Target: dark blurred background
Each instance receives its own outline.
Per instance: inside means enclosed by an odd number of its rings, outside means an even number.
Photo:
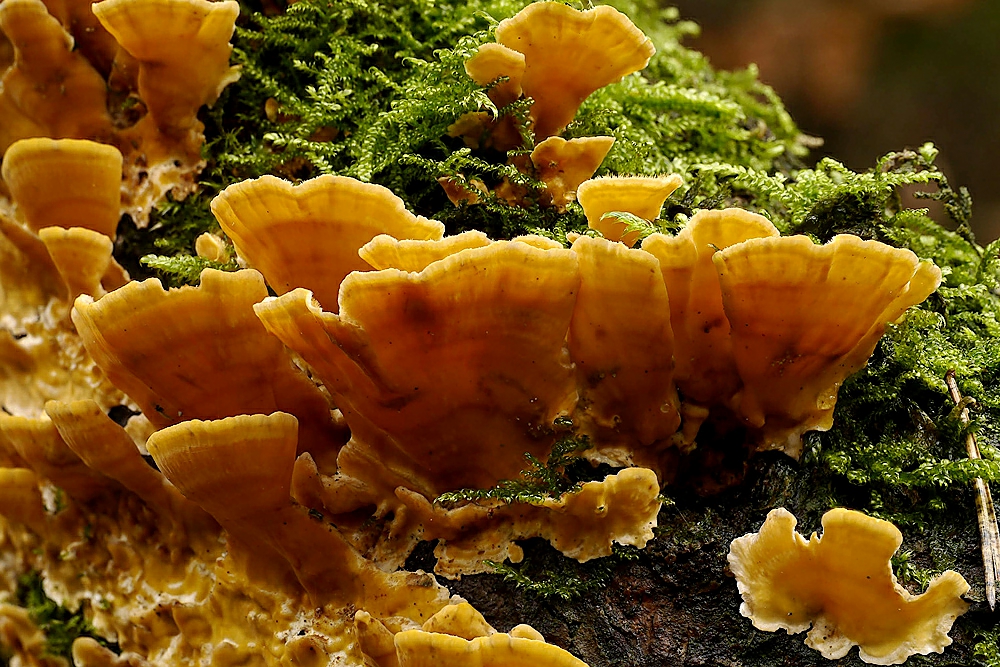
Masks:
[[[834,157],[856,171],[870,168],[881,154],[933,141],[941,151],[937,163],[954,187],[966,185],[974,197],[973,227],[981,244],[1000,237],[1000,188],[997,183],[1000,154],[1000,3],[996,0],[673,0],[684,16],[702,25],[702,35],[687,43],[707,54],[717,68],[734,69],[757,63],[761,79],[776,89],[803,131],[826,140],[816,155]]]

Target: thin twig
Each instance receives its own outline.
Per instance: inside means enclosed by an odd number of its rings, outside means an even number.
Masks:
[[[982,478],[976,477],[975,482],[977,511],[985,574],[986,596],[991,610],[995,609],[997,586],[997,579],[1000,574],[1000,531],[998,527],[995,509],[988,484]],[[964,427],[968,427],[971,419],[968,407],[969,400],[962,397],[957,384],[954,371],[949,369],[945,378],[952,399],[961,409],[959,417]],[[974,433],[967,429],[966,444],[967,454],[970,459],[981,459],[980,453]]]

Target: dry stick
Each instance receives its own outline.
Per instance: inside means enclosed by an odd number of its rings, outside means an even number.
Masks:
[[[988,484],[978,477],[974,481],[977,494],[976,499],[978,519],[985,573],[986,595],[991,610],[995,610],[997,579],[1000,574],[1000,534],[993,502]],[[963,406],[959,416],[964,427],[970,424],[970,415],[966,400],[962,398],[956,382],[954,370],[948,370],[945,379],[951,397],[957,406]],[[970,459],[977,459],[981,458],[974,432],[967,431],[966,442],[967,454]]]

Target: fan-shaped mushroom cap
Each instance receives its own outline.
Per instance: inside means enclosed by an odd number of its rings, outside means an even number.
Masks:
[[[490,244],[488,237],[480,231],[473,230],[445,237],[438,241],[398,240],[388,235],[381,234],[362,246],[358,255],[376,270],[393,269],[409,272],[420,272],[432,263],[465,249],[484,247]]]
[[[37,232],[45,227],[55,226],[64,228],[81,227],[98,232],[114,240],[121,212],[122,155],[116,148],[90,141],[69,139],[30,138],[13,143],[3,156],[2,175],[18,208],[33,231]]]
[[[531,160],[535,167],[538,179],[545,183],[546,191],[551,198],[552,204],[560,209],[575,198],[578,186],[592,177],[610,150],[615,140],[613,137],[598,136],[577,138],[566,140],[560,137],[551,137],[538,144],[531,153]]]
[[[306,360],[333,394],[352,431],[352,440],[338,458],[342,471],[357,477],[374,474],[396,479],[388,489],[403,485],[432,497],[446,491],[466,487],[486,488],[500,479],[515,477],[523,467],[525,451],[545,457],[553,439],[549,432],[554,417],[571,411],[576,399],[575,383],[564,343],[579,281],[576,257],[569,249],[543,250],[513,240],[456,252],[415,274],[394,270],[350,274],[342,283],[339,316],[323,312],[303,289],[254,307],[267,329]]]
[[[251,270],[228,273],[205,269],[200,286],[165,291],[156,279],[127,285],[95,301],[85,295],[77,299],[72,318],[91,357],[113,383],[135,400],[149,420],[160,428],[191,418],[218,418],[240,414],[272,412],[283,407],[301,420],[302,448],[333,455],[339,446],[339,437],[331,421],[329,401],[302,372],[297,369],[279,341],[268,335],[253,312],[252,306],[268,295],[260,274]]]
[[[215,524],[209,517],[179,494],[176,488],[142,459],[132,439],[124,429],[109,418],[93,400],[84,400],[67,403],[48,401],[45,410],[63,441],[89,468],[117,481],[140,497],[146,503],[157,510],[162,518],[208,527]]]
[[[676,175],[655,177],[601,177],[584,181],[577,189],[577,199],[584,210],[590,228],[597,230],[606,238],[612,241],[620,241],[629,247],[634,246],[639,236],[639,231],[625,233],[626,223],[612,219],[602,219],[605,214],[615,211],[626,212],[648,221],[655,220],[659,215],[665,199],[682,184],[681,176]]]
[[[148,449],[167,478],[187,497],[213,515],[228,531],[261,556],[278,555],[290,566],[315,605],[333,602],[362,606],[378,614],[425,618],[443,605],[446,592],[427,575],[406,573],[384,573],[365,561],[336,529],[310,518],[303,507],[292,505],[290,489],[297,439],[297,421],[292,415],[278,412],[270,415],[242,415],[209,422],[196,421],[184,422],[154,433],[147,442]]]
[[[0,515],[10,520],[27,525],[31,530],[38,534],[45,534],[47,527],[47,518],[43,498],[38,486],[39,480],[35,473],[31,470],[26,468],[12,468],[0,467]]]
[[[480,46],[475,54],[465,62],[465,70],[472,80],[483,87],[502,77],[507,77],[508,81],[497,83],[487,94],[497,107],[503,107],[517,100],[522,95],[521,82],[525,69],[525,55],[498,43],[487,43]]]
[[[324,307],[336,313],[340,283],[351,271],[368,271],[369,265],[358,256],[358,250],[378,234],[384,233],[398,239],[442,239],[444,224],[414,215],[405,209],[405,203],[386,188],[345,177],[325,175],[294,186],[271,175],[229,186],[212,201],[212,210],[239,253],[252,266],[262,272],[269,285],[280,295],[298,287],[309,288]]]
[[[138,86],[139,94],[159,129],[169,135],[177,135],[193,128],[197,123],[197,112],[202,105],[214,103],[224,87],[239,78],[238,68],[229,66],[229,56],[232,48],[229,43],[239,11],[239,4],[233,0],[210,2],[206,0],[104,0],[93,5],[93,10],[98,19],[124,49],[139,62]]]
[[[480,612],[467,602],[462,601],[447,605],[431,617],[420,628],[426,632],[433,632],[447,634],[470,640],[495,634],[496,630],[488,623]]]
[[[940,284],[941,272],[934,264],[919,261],[912,252],[841,234],[825,245],[817,245],[805,236],[754,239],[718,252],[713,258],[719,274],[726,316],[731,326],[735,361],[744,385],[738,399],[738,412],[752,425],[763,429],[764,446],[781,448],[796,457],[801,450],[801,432],[830,429],[838,388],[845,378],[865,365],[887,324],[898,319],[909,307],[923,301]]]
[[[812,628],[805,642],[831,660],[845,656],[853,645],[858,644],[862,661],[882,665],[903,663],[910,655],[940,652],[953,641],[947,636],[955,619],[969,607],[960,597],[970,589],[964,579],[955,571],[947,571],[935,578],[922,595],[913,596],[895,581],[890,560],[902,542],[902,535],[893,524],[845,509],[833,509],[823,516],[823,536],[806,539],[794,531],[796,520],[785,508],[771,510],[760,531],[734,540],[728,558],[743,598],[741,614],[751,619],[756,628],[771,632],[782,629],[794,634]]]
[[[270,415],[243,415],[215,421],[187,421],[157,432],[150,436],[147,447],[164,475],[185,495],[221,521],[241,520],[273,512],[290,504],[290,486],[297,442],[297,419],[286,413],[277,412]]]
[[[598,450],[619,464],[631,464],[633,455],[642,460],[640,450],[644,447],[669,438],[679,426],[678,399],[673,379],[673,344],[668,297],[656,258],[640,250],[631,250],[618,243],[583,236],[571,246],[579,261],[581,284],[569,330],[569,350],[576,367],[581,396],[582,428],[591,438]],[[617,456],[609,449],[616,446],[621,450]]]
[[[81,293],[100,298],[105,292],[102,281],[107,275],[112,282],[117,282],[115,278],[123,270],[112,258],[113,244],[111,239],[95,231],[77,227],[69,229],[58,227],[48,227],[39,231],[39,237],[44,244],[66,286],[68,292],[66,301],[70,303]]]
[[[595,481],[584,483],[578,492],[566,494],[560,499],[543,501],[540,505],[561,515],[548,521],[548,529],[540,532],[562,553],[583,563],[594,558],[612,555],[612,542],[643,548],[652,537],[660,507],[659,486],[656,475],[652,470],[644,468],[627,468],[614,475],[609,475],[602,481]]]
[[[50,481],[76,500],[87,501],[110,489],[119,488],[115,482],[87,466],[64,442],[48,416],[36,419],[0,414],[0,436],[5,442],[5,446],[12,447],[36,474]]]
[[[642,242],[642,249],[652,254],[658,259],[670,302],[672,331],[674,336],[675,382],[687,401],[708,405],[727,404],[741,385],[733,355],[729,323],[724,312],[718,276],[711,257],[716,251],[752,238],[778,236],[779,232],[765,217],[733,208],[719,211],[704,211],[697,213],[676,237],[653,233]]]
[[[0,117],[4,121],[0,126],[0,155],[15,141],[28,137],[43,136],[84,138],[111,135],[112,126],[106,105],[107,84],[89,62],[74,47],[74,40],[40,0],[5,0],[0,6],[0,27],[14,46],[14,64],[6,70],[0,82]]]
[[[557,2],[538,2],[529,5],[515,16],[500,22],[496,30],[496,42],[525,55],[525,68],[521,85],[524,95],[534,99],[531,111],[535,135],[539,140],[559,133],[572,120],[583,101],[593,92],[645,67],[655,51],[651,41],[623,14],[608,6],[601,6],[582,12]]]
[[[526,665],[542,667],[588,667],[585,663],[563,649],[539,640],[499,633],[469,640],[451,635],[417,630],[407,630],[394,635],[399,667],[464,667],[468,665],[487,667],[520,667]]]

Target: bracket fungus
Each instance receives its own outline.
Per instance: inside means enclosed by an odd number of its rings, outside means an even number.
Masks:
[[[743,386],[735,400],[737,412],[760,432],[761,446],[782,449],[797,457],[801,447],[801,434],[808,430],[827,430],[831,427],[838,388],[847,376],[864,367],[888,324],[897,320],[909,307],[925,300],[941,283],[941,271],[933,263],[921,262],[912,252],[847,235],[839,235],[822,247],[804,236],[759,238],[723,249],[712,257],[719,274],[724,311],[730,324],[734,358]]]
[[[625,232],[627,226],[624,222],[605,218],[606,214],[618,211],[630,213],[648,221],[656,220],[665,201],[683,182],[679,175],[656,177],[605,177],[586,180],[577,188],[577,198],[584,210],[590,228],[601,232],[604,237],[612,241],[620,241],[629,248],[633,247],[639,238],[639,231]]]
[[[268,295],[261,275],[253,270],[226,273],[209,269],[203,272],[201,286],[165,291],[156,279],[132,283],[97,300],[85,295],[77,299],[72,315],[85,347],[106,376],[135,401],[152,424],[161,428],[189,419],[215,419],[249,413],[267,413],[284,409],[298,417],[302,425],[301,451],[310,450],[320,461],[335,456],[343,440],[330,415],[330,404],[321,391],[297,368],[278,340],[268,335],[254,314],[253,305]]]
[[[377,473],[393,488],[401,484],[431,496],[463,487],[488,487],[501,479],[512,478],[522,469],[524,451],[543,456],[553,439],[548,430],[556,416],[570,412],[576,399],[575,383],[563,345],[579,280],[575,257],[569,249],[541,250],[523,242],[511,241],[458,251],[413,274],[393,269],[350,274],[341,285],[339,315],[323,312],[301,288],[254,306],[266,328],[311,365],[344,414],[353,436],[339,457],[342,471],[360,478]],[[477,448],[468,447],[470,433],[476,433]]]
[[[126,183],[122,205],[140,227],[146,225],[150,209],[170,191],[178,200],[194,190],[194,175],[204,166],[199,152],[204,139],[197,113],[201,106],[213,103],[223,88],[238,77],[238,69],[229,65],[230,39],[238,9],[237,2],[208,2],[204,0],[107,0],[95,3],[44,3],[40,0],[7,0],[0,7],[0,29],[13,46],[13,62],[2,64],[0,92],[0,154],[18,140],[36,137],[88,139],[118,147],[124,156],[124,174],[120,164],[118,178]],[[118,97],[140,98],[142,115],[137,122],[109,114]],[[87,179],[66,178],[63,182],[69,188]],[[104,224],[117,225],[118,213],[110,223],[94,222],[107,234]]]
[[[751,619],[756,628],[771,632],[782,629],[795,634],[811,628],[805,642],[829,659],[842,658],[857,644],[863,661],[881,665],[900,664],[913,655],[940,652],[953,642],[948,634],[955,619],[969,608],[961,598],[970,588],[960,574],[949,570],[932,580],[923,594],[913,595],[900,586],[893,575],[890,559],[902,543],[902,534],[890,523],[851,510],[833,509],[822,518],[823,536],[812,535],[808,540],[795,532],[796,518],[785,509],[772,509],[759,532],[740,537],[732,543],[728,559],[743,598],[741,614]]]
[[[212,210],[225,232],[233,241],[239,255],[263,274],[268,283],[280,295],[299,287],[310,289],[324,307],[336,313],[341,282],[351,271],[364,271],[371,267],[358,256],[358,250],[378,234],[387,234],[398,239],[440,239],[444,233],[444,224],[417,216],[407,211],[402,200],[386,188],[344,177],[324,175],[294,186],[271,175],[235,184],[222,191],[212,202]]]
[[[14,59],[0,79],[0,112],[4,121],[0,126],[0,155],[16,140],[38,136],[85,138],[109,137],[112,132],[112,123],[105,104],[107,83],[79,51],[74,50],[74,39],[40,0],[5,0],[0,6],[0,28],[14,46]]]
[[[3,157],[2,174],[11,196],[10,218],[0,212],[0,305],[3,309],[0,351],[0,401],[8,413],[31,417],[41,416],[44,403],[49,399],[68,400],[90,396],[105,406],[118,405],[123,396],[95,370],[68,318],[73,298],[81,294],[99,296],[128,282],[128,275],[111,255],[120,206],[121,156],[115,148],[84,140],[32,138],[16,141]]]
[[[30,229],[36,233],[43,228],[53,226],[65,228],[82,227],[96,231],[114,240],[121,210],[122,155],[115,147],[84,140],[33,138],[14,142],[3,156],[2,175],[12,198]]]
[[[645,67],[655,50],[651,41],[623,14],[608,5],[580,11],[558,2],[537,2],[528,6],[515,16],[500,22],[496,29],[496,39],[499,44],[524,55],[524,70],[521,86],[524,95],[533,99],[530,114],[536,139],[540,140],[560,133],[573,118],[582,102],[593,92]]]

